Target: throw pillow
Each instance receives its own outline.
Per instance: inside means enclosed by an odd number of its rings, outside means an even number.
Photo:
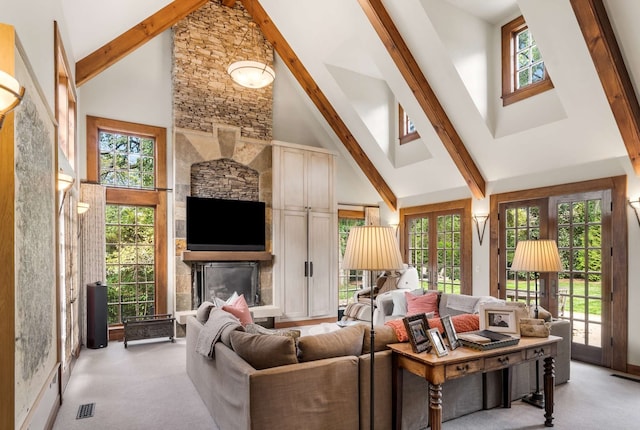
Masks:
[[[452,323],[457,334],[470,331],[475,331],[479,330],[479,314],[460,314],[458,315],[453,315],[451,318]],[[442,333],[444,333],[444,329],[441,322],[441,318],[432,318],[427,320],[430,328],[437,328]]]
[[[284,365],[297,363],[295,339],[288,336],[276,336],[255,334],[239,331],[233,331],[230,336],[233,350],[243,359],[254,368],[259,370]]]
[[[253,322],[250,311],[243,294],[241,294],[232,305],[223,305],[222,310],[226,311],[237,317],[240,321],[243,326]]]
[[[298,357],[300,362],[305,362],[328,358],[343,356],[359,356],[362,352],[364,332],[365,325],[361,324],[356,324],[333,332],[315,335],[301,336],[298,342],[299,355]]]
[[[198,308],[196,312],[196,318],[199,322],[203,324],[206,323],[209,318],[209,315],[212,308],[215,307],[214,303],[213,303],[209,301],[204,301]]]
[[[385,325],[390,327],[395,331],[395,336],[399,342],[406,342],[409,340],[404,323],[402,319],[395,319],[397,320],[392,320],[385,322]]]
[[[425,313],[433,312],[435,317],[439,317],[438,306],[438,299],[439,295],[438,292],[428,292],[421,296],[416,296],[406,291],[405,296],[407,303],[407,316]]]
[[[399,289],[391,292],[393,304],[393,308],[392,315],[395,316],[403,316],[403,317],[407,315],[407,300],[405,295],[408,291],[404,289]],[[424,294],[422,289],[417,289],[409,291],[415,296],[419,296]]]

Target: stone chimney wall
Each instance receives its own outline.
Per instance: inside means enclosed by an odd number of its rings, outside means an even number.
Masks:
[[[226,71],[230,63],[237,60],[257,59],[273,66],[273,48],[264,39],[258,26],[254,29],[257,41],[247,40],[240,44],[248,29],[251,18],[239,1],[232,9],[212,1],[185,18],[173,27],[173,46],[174,126],[178,128],[208,132],[213,132],[217,124],[238,127],[242,137],[271,140],[273,119],[272,84],[260,89],[249,89],[234,83]]]

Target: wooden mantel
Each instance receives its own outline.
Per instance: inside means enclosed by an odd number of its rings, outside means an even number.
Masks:
[[[270,261],[273,259],[273,255],[267,251],[184,251],[182,256],[183,262],[208,261]]]

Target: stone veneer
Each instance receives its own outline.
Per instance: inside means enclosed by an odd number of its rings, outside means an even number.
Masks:
[[[267,61],[269,65],[273,66],[273,48],[263,37],[259,27],[254,28],[258,41],[242,41],[252,20],[239,1],[232,7],[227,7],[211,1],[176,24],[173,28],[173,82],[174,124],[176,128],[214,132],[216,124],[225,124],[238,127],[244,137],[266,140],[272,139],[273,107],[272,84],[260,89],[249,89],[234,83],[226,71],[231,61],[253,59]]]
[[[272,149],[270,141],[242,138],[238,128],[217,126],[212,133],[180,129],[176,129],[174,148],[175,169],[174,199],[175,244],[176,262],[175,273],[176,311],[192,310],[192,290],[191,265],[182,261],[182,253],[186,248],[186,196],[192,193],[192,173],[199,184],[193,188],[194,195],[224,198],[233,198],[262,201],[266,203],[266,250],[272,253]],[[260,262],[260,282],[262,305],[273,305],[273,262]],[[255,191],[254,174],[257,179],[257,195]],[[208,171],[203,174],[203,167],[210,167]]]

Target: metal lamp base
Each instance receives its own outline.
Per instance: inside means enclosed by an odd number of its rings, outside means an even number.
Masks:
[[[544,408],[545,404],[544,397],[543,393],[538,392],[534,392],[527,396],[522,399],[525,402],[532,405],[536,406],[541,409]]]

